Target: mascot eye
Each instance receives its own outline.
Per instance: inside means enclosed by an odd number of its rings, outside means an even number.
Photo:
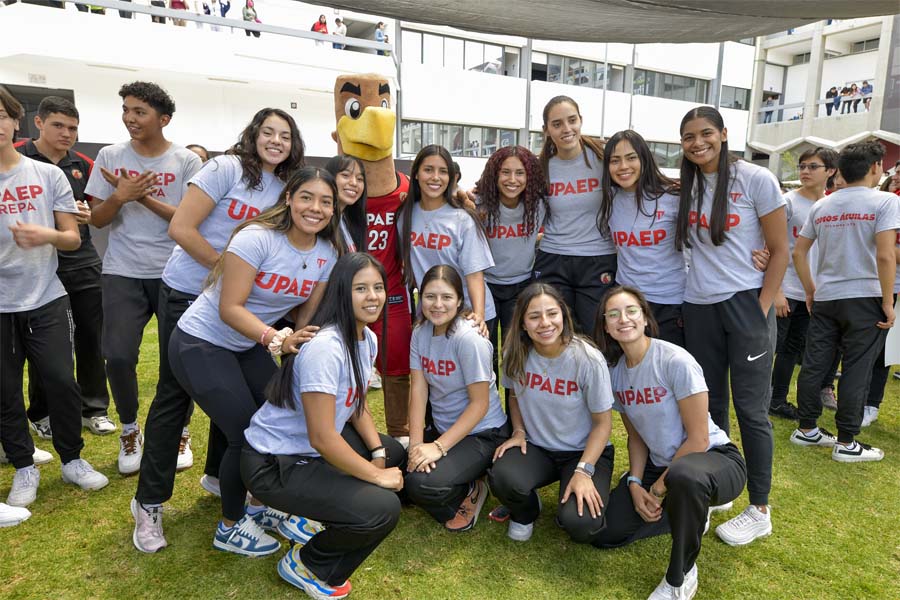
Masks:
[[[381,103],[381,107],[384,108],[389,108],[389,104],[388,100],[384,99],[382,99]]]
[[[345,114],[353,119],[358,119],[360,116],[362,111],[360,103],[358,99],[354,98],[347,99],[345,106]]]

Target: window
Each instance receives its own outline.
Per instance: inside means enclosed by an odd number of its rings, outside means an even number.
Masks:
[[[648,142],[657,164],[661,168],[679,168],[682,151],[681,145],[677,144],[658,142]]]
[[[539,154],[542,148],[544,140],[544,136],[543,132],[529,132],[529,141],[528,146],[531,151],[536,154]]]
[[[707,100],[709,81],[666,73],[662,73],[640,69],[635,69],[633,83],[633,93],[637,95],[645,95],[705,104]]]
[[[401,33],[402,45],[402,61],[417,64],[422,64],[422,33],[403,29]]]
[[[625,70],[624,66],[610,65],[606,69],[603,63],[579,58],[539,53],[535,52],[532,56],[532,67],[531,80],[536,81],[544,81],[560,83],[568,85],[603,89],[605,77],[610,77],[607,89],[614,91],[624,91]]]
[[[793,59],[793,65],[803,64],[810,63],[811,53],[807,52],[802,54],[795,55]]]
[[[512,130],[455,124],[403,121],[401,128],[401,137],[400,152],[404,155],[416,155],[423,146],[431,144],[440,144],[449,150],[452,156],[487,157],[500,147],[517,144],[517,130]]]
[[[486,73],[507,75],[509,63],[517,67],[516,53],[510,58],[504,47],[460,38],[420,32],[405,29],[401,32],[403,44],[403,60],[406,62],[485,72]]]
[[[449,37],[444,39],[444,66],[461,70],[464,68],[464,40]]]
[[[749,110],[750,91],[749,89],[726,86],[722,85],[721,91],[720,106],[726,108],[732,108],[742,110]]]
[[[75,97],[72,89],[57,89],[23,85],[5,84],[0,83],[23,105],[24,115],[19,121],[20,128],[17,134],[23,138],[30,138],[34,139],[40,137],[40,132],[34,122],[34,118],[37,114],[37,110],[40,103],[46,96],[59,96],[69,100],[74,103]]]
[[[853,43],[850,54],[852,54],[870,51],[878,49],[879,45],[879,38],[874,38],[872,39],[866,40]]]

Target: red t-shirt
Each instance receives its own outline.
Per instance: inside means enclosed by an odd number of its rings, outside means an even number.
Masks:
[[[396,189],[385,196],[375,197],[369,196],[366,201],[367,223],[367,251],[381,262],[386,271],[389,296],[401,294],[405,296],[405,286],[403,282],[402,267],[402,261],[399,255],[397,240],[398,233],[396,219],[398,210],[401,204],[400,195],[409,191],[409,181],[407,175],[397,172],[398,184]]]

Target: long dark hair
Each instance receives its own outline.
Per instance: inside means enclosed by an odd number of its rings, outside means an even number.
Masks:
[[[330,275],[324,295],[309,323],[319,327],[334,326],[338,332],[345,348],[347,359],[351,367],[356,393],[354,400],[355,406],[354,412],[358,417],[362,412],[368,382],[363,380],[358,347],[357,326],[353,305],[352,282],[358,272],[368,267],[373,267],[379,272],[382,282],[386,287],[386,276],[384,268],[379,261],[367,253],[354,251],[339,258]],[[296,410],[297,404],[293,394],[293,368],[297,354],[290,354],[282,360],[281,368],[268,383],[265,392],[267,400],[276,407]]]
[[[357,165],[363,177],[363,190],[357,201],[352,205],[345,207],[340,207],[341,215],[345,220],[353,242],[359,251],[364,251],[366,247],[367,223],[366,211],[367,193],[366,174],[364,165],[360,159],[346,155],[339,155],[333,157],[326,162],[324,168],[336,177],[340,172],[352,169],[352,165]]]
[[[692,202],[696,202],[697,219],[696,226],[699,240],[701,227],[699,218],[705,192],[705,177],[698,166],[683,155],[680,170],[680,202],[676,224],[675,243],[678,250],[691,246],[689,239],[689,216]],[[717,179],[710,213],[709,228],[710,241],[717,246],[724,244],[726,237],[725,231],[727,218],[728,192],[731,182],[731,165],[737,160],[729,154],[727,140],[722,140],[717,169]],[[709,106],[700,106],[689,111],[681,121],[680,131],[682,135],[688,122],[697,119],[705,119],[721,133],[725,130],[724,120],[718,110]]]
[[[426,272],[419,287],[420,299],[421,304],[421,295],[424,294],[428,284],[434,281],[442,281],[448,284],[455,292],[459,301],[459,305],[453,320],[445,332],[445,336],[449,338],[455,329],[459,320],[468,316],[472,311],[465,304],[465,299],[463,289],[463,282],[460,274],[456,269],[449,265],[435,265]],[[427,320],[423,313],[417,320],[416,326],[422,325]]]
[[[489,230],[499,221],[500,213],[501,195],[499,189],[499,174],[502,166],[507,158],[516,157],[522,162],[526,175],[526,184],[519,197],[519,202],[524,205],[523,222],[526,236],[530,236],[542,224],[537,222],[539,207],[543,204],[545,215],[549,214],[549,206],[546,200],[547,185],[538,157],[524,146],[506,146],[495,151],[488,160],[476,187],[481,201],[481,217],[485,228]]]
[[[639,213],[652,217],[655,223],[658,200],[664,193],[672,193],[674,182],[661,172],[650,148],[642,136],[633,130],[622,130],[611,136],[605,145],[602,180],[602,194],[601,207],[597,217],[597,228],[605,235],[609,235],[609,224],[615,196],[621,188],[611,179],[609,161],[611,156],[620,142],[625,141],[631,144],[640,161],[641,171],[635,188],[635,199]],[[652,213],[645,212],[644,200],[653,201]]]
[[[569,103],[574,107],[579,117],[579,119],[583,121],[578,104],[575,100],[568,96],[560,95],[550,99],[544,108],[542,114],[544,138],[543,144],[539,156],[541,165],[545,178],[549,182],[549,160],[557,154],[558,150],[555,144],[550,137],[548,130],[548,124],[549,114],[553,107],[563,103]],[[599,161],[603,161],[603,148],[593,139],[587,136],[580,135],[580,144],[583,151],[586,146],[591,149]],[[585,164],[589,169],[591,166],[587,153],[583,152]]]
[[[411,224],[414,205],[421,201],[422,193],[417,177],[417,173],[426,158],[437,155],[443,159],[448,169],[449,183],[443,194],[444,201],[455,209],[465,210],[473,220],[480,235],[484,235],[480,220],[473,210],[459,201],[453,191],[453,182],[454,172],[453,161],[449,152],[443,146],[431,144],[422,148],[417,155],[411,167],[409,181],[409,194],[398,212],[398,219],[402,220],[403,224],[398,238],[399,252],[403,262],[403,273],[404,283],[408,285],[415,284],[411,260]]]
[[[631,295],[636,299],[642,311],[646,324],[644,332],[648,337],[658,337],[659,329],[651,308],[643,293],[631,286],[618,285],[608,290],[597,307],[593,339],[611,367],[616,364],[624,352],[619,342],[613,338],[606,330],[606,305],[612,297],[623,293]]]
[[[227,243],[207,277],[204,287],[208,287],[216,283],[223,273],[226,250],[236,235],[243,229],[251,225],[257,225],[283,233],[288,232],[293,225],[291,210],[286,201],[305,184],[313,180],[322,180],[331,188],[336,206],[337,202],[337,192],[334,178],[328,171],[314,167],[303,167],[292,174],[275,204],[255,217],[240,224],[234,229]],[[316,234],[318,238],[326,239],[331,243],[340,256],[344,251],[344,246],[339,229],[339,211],[335,205],[332,217],[327,226]]]
[[[283,110],[275,108],[265,108],[258,111],[242,132],[238,140],[226,153],[239,157],[243,173],[243,179],[249,189],[260,189],[262,178],[262,161],[256,150],[256,143],[263,123],[268,117],[273,115],[281,118],[288,123],[291,133],[291,148],[288,157],[275,168],[274,175],[283,181],[288,180],[293,173],[304,165],[305,147],[302,137],[294,119]]]

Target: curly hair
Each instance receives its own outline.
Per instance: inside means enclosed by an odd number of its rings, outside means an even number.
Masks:
[[[257,152],[256,144],[262,127],[267,118],[274,115],[284,120],[289,126],[291,133],[291,146],[289,156],[275,167],[274,174],[281,181],[286,182],[294,172],[304,166],[305,145],[300,132],[293,117],[281,109],[273,108],[263,108],[256,113],[249,124],[245,127],[236,143],[226,151],[226,154],[239,156],[243,172],[243,178],[249,188],[254,189],[261,189],[262,175],[262,161]]]
[[[491,230],[500,219],[500,205],[499,174],[505,159],[515,157],[521,161],[526,173],[526,184],[519,197],[519,202],[524,204],[523,223],[527,237],[542,225],[537,222],[539,207],[543,203],[545,214],[549,214],[549,206],[546,199],[547,185],[539,158],[528,149],[522,146],[506,146],[495,151],[488,160],[476,186],[481,201],[480,216],[487,230]]]
[[[172,116],[175,111],[175,105],[174,101],[171,97],[162,87],[155,83],[150,82],[136,81],[122,86],[119,91],[119,95],[123,100],[129,96],[136,98],[148,104],[161,115]]]

